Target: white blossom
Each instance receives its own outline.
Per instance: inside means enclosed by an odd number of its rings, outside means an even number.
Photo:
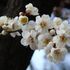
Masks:
[[[52,52],[47,55],[48,59],[56,63],[59,63],[64,60],[64,58],[67,53],[67,49],[65,48],[52,48],[51,51]]]
[[[44,49],[46,54],[49,54],[50,53],[52,48],[53,48],[54,44],[52,41],[50,42],[49,43]]]
[[[38,10],[38,8],[33,6],[32,3],[30,3],[25,6],[26,10],[26,13],[30,13],[28,14],[33,15],[36,16],[34,15],[39,15]]]
[[[66,36],[70,37],[70,23],[69,25],[67,20],[66,20],[64,21],[63,22],[60,26],[60,30],[64,30],[66,35]]]
[[[8,17],[6,16],[1,16],[0,19],[0,26],[1,26],[7,23],[8,19]]]
[[[61,26],[62,20],[62,19],[58,17],[55,17],[53,20],[53,25],[55,29],[59,29],[60,24]]]
[[[66,34],[68,33],[64,30],[59,30],[57,31],[58,37],[60,42],[65,44],[66,45],[70,46],[70,38],[69,34]]]
[[[11,19],[9,19],[7,23],[2,26],[3,29],[9,32],[14,31],[21,29],[21,28],[20,24],[19,24],[17,19],[15,18]]]
[[[27,30],[28,31],[35,30],[35,27],[36,23],[32,20],[31,20],[27,23],[29,24],[27,24],[22,27],[22,31]]]
[[[56,47],[63,48],[61,47],[65,47],[66,43],[64,42],[66,42],[63,38],[63,41],[61,37],[57,35],[58,36],[53,37],[52,41],[54,41],[52,42],[56,44]],[[65,39],[66,39],[66,38],[65,37]]]
[[[49,33],[43,33],[45,34],[40,34],[38,37],[38,48],[40,49],[46,47],[51,40],[52,38]]]
[[[21,40],[21,44],[25,46],[28,46],[29,45],[31,49],[35,50],[37,47],[36,35],[37,35],[35,31],[27,32],[29,31],[23,31],[22,35],[23,37]]]
[[[50,15],[44,15],[46,14],[42,15],[42,17],[38,16],[36,18],[36,24],[35,29],[39,32],[44,32],[49,31],[47,30],[53,28],[52,21],[49,16]]]

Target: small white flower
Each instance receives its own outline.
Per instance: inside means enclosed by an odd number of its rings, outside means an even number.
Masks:
[[[33,8],[33,4],[31,3],[27,4],[25,7],[27,12],[30,12],[31,12]],[[27,10],[28,10],[29,11],[27,11]]]
[[[35,31],[27,32],[29,31],[23,31],[22,35],[23,37],[21,40],[21,44],[25,46],[28,46],[29,45],[32,50],[38,49],[37,48],[37,44],[36,35],[37,35]]]
[[[61,47],[65,47],[66,43],[65,44],[66,41],[65,40],[60,37],[62,36],[58,36],[58,35],[54,37],[53,37],[52,41],[54,41],[52,42],[56,44],[56,47],[63,48]],[[66,39],[66,38],[65,37],[65,39]]]
[[[42,15],[42,17],[38,16],[36,18],[36,24],[35,29],[39,32],[43,32],[46,31],[44,32],[49,31],[47,30],[53,28],[52,21],[49,16],[50,15],[44,15],[46,14]]]
[[[50,53],[52,48],[53,48],[54,43],[53,42],[49,42],[49,44],[43,49],[45,49],[45,53],[48,54]]]
[[[29,24],[27,24],[22,27],[22,31],[27,30],[28,31],[35,30],[35,27],[36,23],[32,20],[31,20],[27,23]]]
[[[70,35],[68,34],[67,33],[65,30],[58,30],[57,33],[58,37],[60,42],[65,44],[66,45],[70,46]]]
[[[50,33],[46,33],[44,34],[40,34],[38,37],[38,48],[40,49],[46,47],[51,40],[53,38],[48,34]]]
[[[7,23],[8,19],[8,17],[6,16],[1,16],[0,19],[0,26],[1,26]]]
[[[9,19],[6,25],[5,23],[2,27],[3,29],[9,32],[14,31],[21,29],[20,25],[17,23],[15,19]]]
[[[6,32],[12,31],[11,25],[10,27],[9,27],[5,25],[3,25],[2,28],[6,31],[8,31]]]
[[[51,49],[51,53],[49,53],[47,57],[50,58],[49,60],[53,61],[53,62],[58,63],[61,62],[62,60],[64,60],[65,55],[67,54],[67,49],[66,48],[53,48]],[[51,58],[50,57],[51,57]]]
[[[25,6],[26,10],[26,13],[30,13],[28,14],[33,15],[36,16],[34,15],[39,15],[38,10],[39,9],[35,7],[30,3]]]
[[[59,29],[60,24],[61,26],[62,20],[62,19],[58,17],[55,17],[53,20],[53,25],[55,29]]]
[[[67,20],[66,20],[64,21],[63,22],[60,26],[60,30],[64,30],[66,35],[66,36],[70,37],[70,23],[69,25]]]

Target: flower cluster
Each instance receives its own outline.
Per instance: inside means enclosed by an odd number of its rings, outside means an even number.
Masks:
[[[66,20],[62,20],[61,18],[57,17],[56,17],[53,19],[51,19],[51,17],[49,15],[43,14],[41,17],[38,12],[38,8],[34,7],[30,2],[29,4],[25,6],[26,10],[26,14],[32,15],[35,16],[36,19],[34,20],[29,20],[29,18],[25,15],[21,15],[23,14],[21,11],[20,15],[14,18],[10,18],[5,16],[1,16],[0,19],[0,27],[3,29],[1,33],[0,34],[5,35],[9,32],[11,33],[9,34],[13,37],[15,37],[17,34],[17,36],[21,36],[22,35],[21,44],[25,46],[28,46],[29,45],[32,50],[38,49],[41,50],[39,49],[44,49],[46,54],[46,57],[51,61],[55,62],[59,62],[63,60],[68,51],[67,52],[66,46],[70,46],[70,25],[68,21]],[[17,31],[21,29],[22,30],[22,34],[21,34]]]
[[[0,33],[0,35],[5,35],[9,33],[10,33],[11,36],[14,37],[17,35],[17,36],[21,36],[21,34],[17,31],[20,30],[21,30],[23,26],[29,22],[29,18],[24,14],[33,15],[34,16],[39,15],[38,10],[38,8],[34,7],[30,2],[29,4],[25,6],[26,10],[26,12],[27,13],[23,14],[25,12],[21,12],[20,11],[19,16],[17,16],[13,18],[12,18],[5,16],[1,16],[0,19],[0,27],[2,30]]]
[[[67,20],[62,20],[61,18],[57,17],[56,17],[52,20],[49,15],[44,14],[41,16],[36,16],[36,20],[34,20],[36,21],[30,20],[28,24],[24,25],[22,29],[22,36],[23,38],[21,40],[21,44],[25,46],[28,46],[29,45],[31,49],[35,50],[36,49],[40,49],[38,50],[43,49],[44,49],[47,57],[48,59],[54,62],[59,62],[63,60],[68,51],[67,50],[66,46],[70,46],[70,32],[69,28],[70,30],[70,25]]]

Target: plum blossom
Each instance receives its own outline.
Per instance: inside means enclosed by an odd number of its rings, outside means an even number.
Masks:
[[[0,26],[1,26],[7,23],[8,19],[8,17],[6,16],[1,16],[0,19]]]
[[[50,42],[49,43],[44,49],[46,54],[49,54],[50,53],[52,48],[53,48],[54,44],[52,41]]]
[[[69,25],[67,20],[64,20],[62,24],[60,26],[60,30],[64,30],[65,31],[65,35],[69,37],[70,37],[70,23]]]
[[[36,17],[36,24],[35,29],[39,32],[44,32],[49,31],[47,30],[53,28],[52,21],[49,16],[50,15],[44,15],[46,14],[42,15],[41,17],[39,16]]]
[[[56,30],[59,29],[60,26],[62,22],[62,19],[58,17],[55,17],[53,20],[53,25]]]
[[[57,33],[58,37],[60,42],[66,44],[64,45],[70,46],[70,36],[68,32],[70,31],[66,32],[65,30],[58,30]],[[67,33],[68,33],[68,34],[67,35]]]
[[[8,24],[4,24],[2,27],[3,29],[9,32],[14,31],[21,29],[20,25],[13,20],[15,19],[11,19],[6,23]]]
[[[51,40],[52,38],[49,33],[44,33],[46,34],[40,34],[38,37],[38,48],[40,49],[46,47]]]
[[[22,31],[27,30],[28,31],[35,30],[35,25],[36,25],[35,21],[31,20],[27,23],[29,24],[27,24],[22,27]]]
[[[47,56],[48,59],[56,63],[60,63],[63,59],[64,61],[64,58],[67,53],[67,49],[65,48],[52,48],[51,51]]]
[[[22,36],[23,38],[21,40],[21,44],[25,46],[28,46],[29,45],[31,49],[35,50],[37,48],[37,44],[36,37],[37,33],[35,31],[27,32],[29,31],[24,31],[22,32]]]
[[[34,16],[36,15],[39,15],[38,10],[38,8],[33,6],[33,5],[34,4],[30,3],[25,6],[26,9],[26,13],[30,13],[29,14]]]

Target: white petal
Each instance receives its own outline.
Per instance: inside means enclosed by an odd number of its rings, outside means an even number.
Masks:
[[[21,44],[25,46],[28,46],[28,44],[26,40],[22,38],[21,40]]]
[[[18,32],[16,32],[17,37],[18,36],[20,36],[22,35]]]
[[[16,36],[16,34],[14,33],[10,33],[10,34],[14,39]]]

